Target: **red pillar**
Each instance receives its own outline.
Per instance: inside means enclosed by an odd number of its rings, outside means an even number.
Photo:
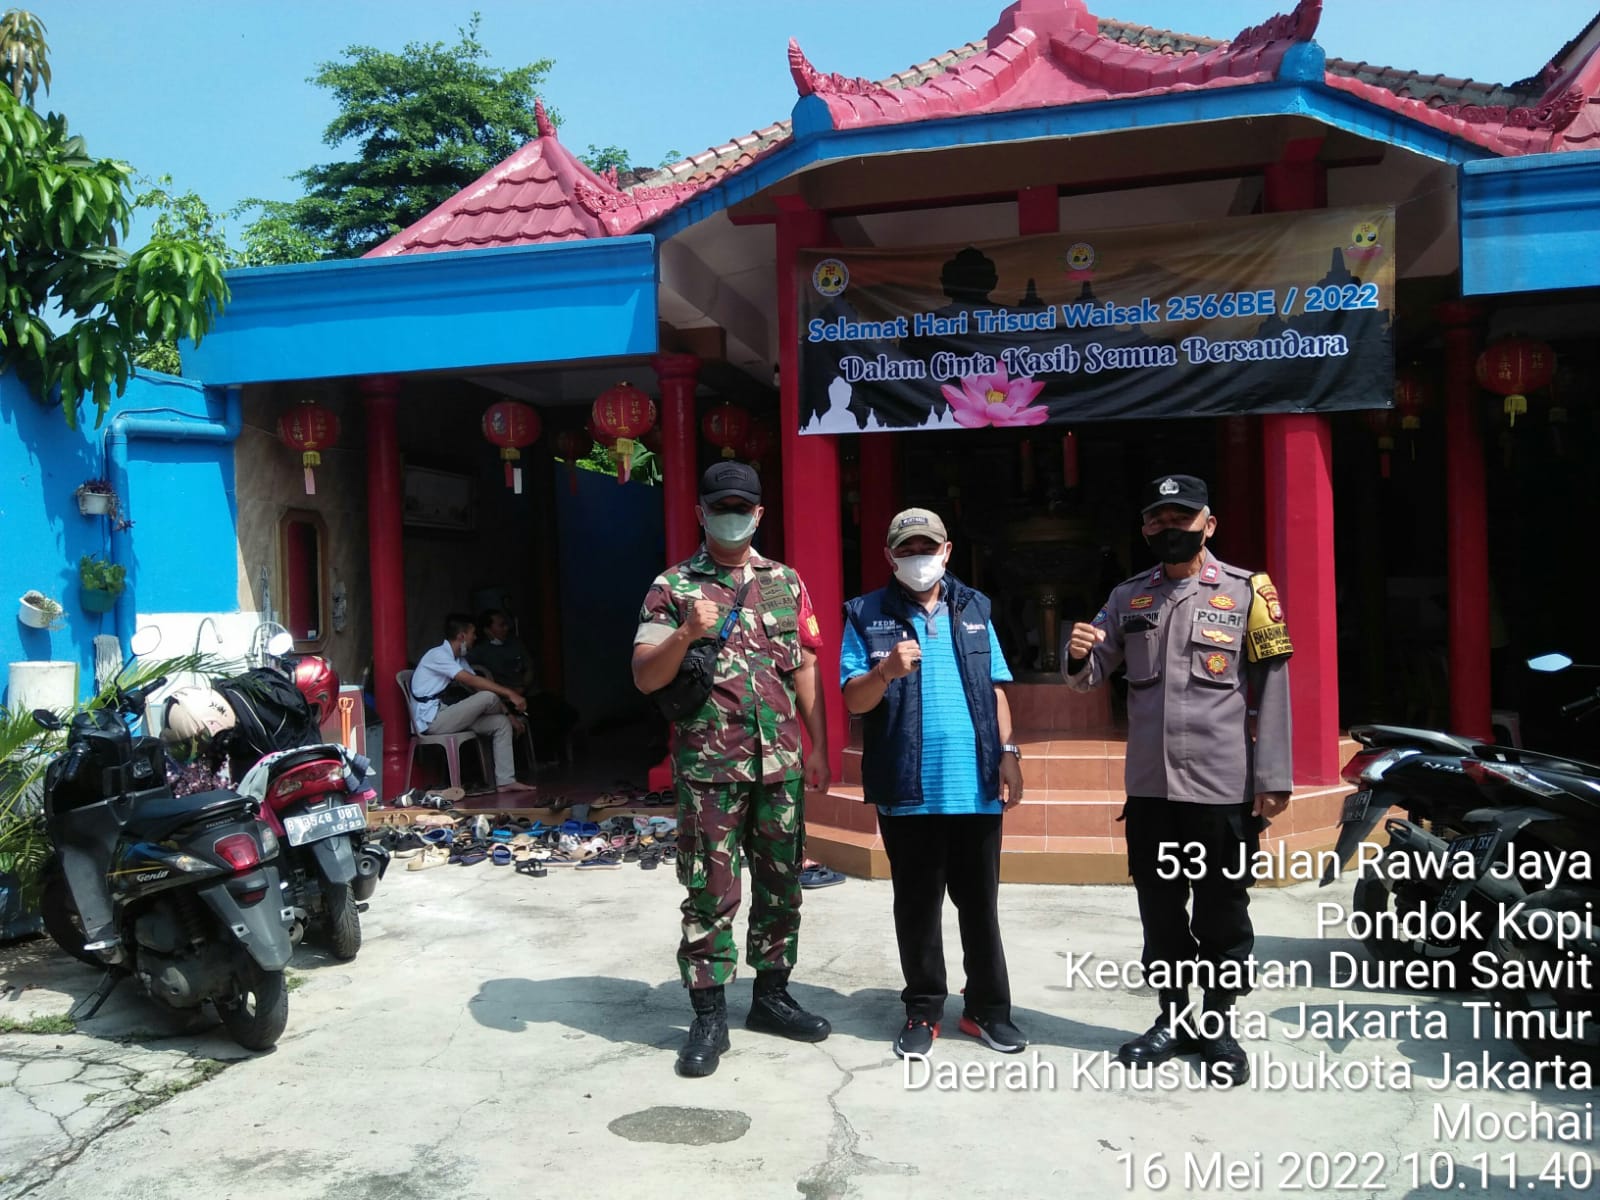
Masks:
[[[695,398],[700,360],[696,355],[682,353],[660,353],[653,358],[652,365],[660,382],[663,486],[666,557],[668,563],[682,562],[693,554],[700,540],[697,521],[694,513],[698,489],[696,445],[697,417]]]
[[[842,634],[843,575],[837,438],[831,435],[800,436],[799,317],[795,256],[799,250],[825,245],[827,233],[826,215],[810,209],[800,197],[779,197],[776,227],[777,299],[780,387],[780,451],[783,461],[783,525],[787,562],[797,570],[809,591],[824,641],[819,661],[821,691],[826,707],[831,767],[835,779],[840,778],[846,726],[838,675],[839,646]]]
[[[1260,563],[1265,559],[1261,533],[1261,505],[1255,464],[1261,461],[1257,417],[1236,416],[1219,418],[1217,425],[1217,465],[1211,488],[1213,499],[1212,507],[1219,520],[1218,543],[1220,558],[1241,565]]]
[[[1491,738],[1489,571],[1485,532],[1488,527],[1484,451],[1476,408],[1475,360],[1479,350],[1479,308],[1466,303],[1449,303],[1438,307],[1445,338],[1446,478],[1447,493],[1449,670],[1451,730],[1459,734],[1486,739]]]
[[[1296,783],[1313,786],[1339,782],[1339,719],[1331,425],[1325,416],[1310,414],[1272,414],[1263,418],[1264,502],[1267,564],[1281,595],[1295,647],[1290,670],[1294,725],[1293,748]],[[1264,207],[1271,212],[1325,207],[1327,178],[1319,161],[1320,139],[1304,139],[1287,144],[1282,161],[1265,169]]]
[[[898,473],[898,434],[894,433],[863,434],[859,437],[861,514],[860,530],[861,586],[864,593],[885,586],[890,578],[890,571],[883,552],[889,522],[900,509],[901,488]]]
[[[367,447],[368,517],[374,668],[373,690],[384,729],[383,779],[386,798],[402,791],[406,748],[410,735],[409,713],[395,676],[409,664],[402,534],[403,492],[398,429],[399,377],[375,375],[359,381],[364,400]]]

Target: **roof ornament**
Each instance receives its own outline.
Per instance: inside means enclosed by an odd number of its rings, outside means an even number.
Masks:
[[[1279,14],[1260,24],[1241,31],[1228,45],[1231,50],[1239,50],[1280,40],[1303,42],[1311,41],[1318,26],[1322,10],[1322,0],[1301,0],[1289,14]]]
[[[851,78],[836,74],[823,74],[812,65],[801,50],[796,40],[791,37],[788,48],[790,70],[800,96],[838,94],[871,96],[887,94],[890,90],[883,85],[859,77]]]
[[[1451,104],[1438,106],[1434,111],[1469,124],[1485,124],[1502,125],[1510,128],[1564,130],[1582,113],[1589,101],[1582,88],[1572,87],[1552,96],[1545,97],[1534,107],[1485,106],[1472,104]]]
[[[555,137],[555,129],[546,112],[542,99],[536,97],[534,108],[535,117],[538,136],[542,138]]]

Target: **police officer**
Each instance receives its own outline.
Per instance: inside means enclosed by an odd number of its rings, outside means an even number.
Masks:
[[[815,660],[822,637],[806,589],[793,569],[753,552],[751,543],[763,513],[760,476],[746,463],[717,462],[703,474],[697,515],[706,537],[697,554],[655,578],[645,598],[634,643],[633,675],[641,692],[657,692],[674,681],[691,643],[728,635],[716,656],[712,692],[701,708],[675,723],[674,766],[678,807],[677,876],[686,889],[678,962],[696,1015],[676,1066],[682,1076],[710,1076],[729,1045],[724,985],[734,977],[738,956],[732,925],[741,901],[741,853],[748,855],[753,885],[746,962],[757,971],[746,1028],[805,1041],[823,1041],[832,1030],[827,1021],[800,1008],[786,988],[797,950],[804,836],[802,779],[813,790],[826,790],[830,782],[826,725]],[[802,761],[801,722],[813,747]]]
[[[1130,1066],[1153,1065],[1198,1050],[1216,1083],[1241,1084],[1248,1078],[1248,1060],[1230,1030],[1235,999],[1249,990],[1242,966],[1252,954],[1253,932],[1248,912],[1249,873],[1237,869],[1257,852],[1263,822],[1284,810],[1292,790],[1291,731],[1287,660],[1292,652],[1276,590],[1268,577],[1222,563],[1205,546],[1217,528],[1203,480],[1175,474],[1151,481],[1143,498],[1143,536],[1161,564],[1117,586],[1091,623],[1075,623],[1068,636],[1062,675],[1075,690],[1092,690],[1125,662],[1128,687],[1125,832],[1144,936],[1143,964],[1156,983],[1162,1012],[1147,1032],[1119,1048],[1119,1060]],[[1205,983],[1201,1017],[1189,1020],[1186,980],[1190,976]]]

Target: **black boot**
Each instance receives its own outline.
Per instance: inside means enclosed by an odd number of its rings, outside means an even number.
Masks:
[[[1181,989],[1159,991],[1160,1012],[1154,1024],[1143,1034],[1120,1047],[1118,1053],[1118,1062],[1131,1067],[1155,1066],[1178,1055],[1193,1053],[1200,1049],[1200,1045],[1189,1029],[1186,1021],[1179,1023],[1174,1019],[1188,1004],[1187,992]]]
[[[690,996],[695,1015],[685,1044],[678,1054],[676,1068],[678,1074],[690,1077],[710,1076],[717,1068],[721,1054],[730,1048],[723,986],[701,989],[691,989]]]
[[[1217,1014],[1206,1018],[1205,1027],[1210,1028],[1220,1026],[1221,1031],[1216,1037],[1202,1036],[1200,1040],[1200,1051],[1212,1081],[1219,1086],[1239,1086],[1247,1082],[1250,1073],[1248,1056],[1229,1031],[1236,997],[1233,992],[1209,991],[1204,996],[1203,1007],[1207,1014]]]
[[[786,990],[790,971],[784,970],[759,971],[754,984],[751,1006],[746,1021],[746,1029],[774,1034],[799,1041],[818,1042],[827,1038],[832,1031],[828,1020],[805,1011]]]

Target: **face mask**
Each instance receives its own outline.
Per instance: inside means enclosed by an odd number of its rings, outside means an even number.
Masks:
[[[742,545],[752,538],[757,526],[757,518],[754,512],[745,513],[735,512],[713,512],[706,515],[705,528],[709,537],[720,545],[734,547]]]
[[[932,554],[895,559],[894,575],[910,591],[919,593],[930,589],[940,581],[946,572],[943,554]]]
[[[1185,530],[1168,528],[1146,537],[1147,544],[1162,563],[1172,565],[1190,561],[1201,552],[1204,541],[1204,530]]]

